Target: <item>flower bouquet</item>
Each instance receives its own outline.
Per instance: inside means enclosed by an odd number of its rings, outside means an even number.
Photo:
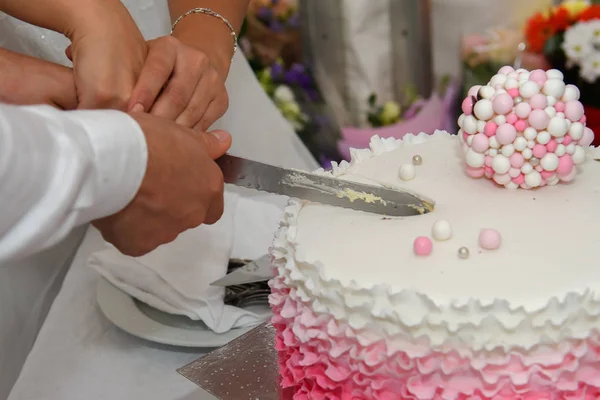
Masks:
[[[596,132],[596,138],[595,147],[600,144],[600,111],[600,3],[580,0],[567,0],[548,11],[535,14],[528,20],[525,29],[526,52],[532,57],[537,57],[545,62],[549,68],[555,68],[562,72],[566,83],[576,85],[580,90],[580,100],[584,105],[587,118],[587,126]]]

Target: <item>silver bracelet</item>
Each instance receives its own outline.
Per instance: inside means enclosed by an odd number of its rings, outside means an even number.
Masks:
[[[235,30],[229,21],[224,17],[218,13],[213,11],[209,8],[195,8],[186,12],[176,19],[172,26],[171,35],[180,21],[187,16],[194,14],[203,14],[218,18],[228,27],[231,32],[231,35],[233,39],[233,54],[231,60],[232,62],[238,47],[238,39]]]

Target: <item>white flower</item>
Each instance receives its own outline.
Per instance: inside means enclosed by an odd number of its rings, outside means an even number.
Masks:
[[[586,57],[593,53],[594,49],[592,41],[593,35],[591,27],[585,23],[580,23],[575,25],[566,31],[564,36],[564,40],[562,44],[562,48],[567,56],[568,61],[577,64]]]
[[[293,92],[288,86],[284,85],[279,85],[276,89],[274,93],[274,97],[276,101],[283,103],[287,103],[295,101],[295,97]]]
[[[381,119],[386,125],[395,121],[400,117],[401,111],[399,104],[393,101],[389,101],[384,103],[380,116]]]
[[[593,84],[599,76],[600,78],[600,52],[596,52],[582,61],[580,68],[580,74],[583,79]]]

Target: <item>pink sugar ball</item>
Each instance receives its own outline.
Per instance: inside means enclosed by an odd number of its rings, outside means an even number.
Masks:
[[[512,88],[508,90],[507,91],[508,95],[512,97],[513,98],[515,98],[520,95],[518,94],[520,93],[518,88]]]
[[[484,134],[480,133],[475,135],[474,134],[471,144],[471,148],[475,151],[479,153],[484,153],[489,147],[489,140],[487,136]]]
[[[467,115],[471,115],[473,111],[474,101],[473,97],[469,96],[463,100],[462,105],[461,107],[464,114]]]
[[[512,182],[518,185],[522,185],[525,181],[524,174],[521,173],[520,175],[512,179]]]
[[[551,139],[546,145],[546,148],[548,152],[554,153],[558,145],[555,139]]]
[[[571,100],[567,102],[566,101],[564,113],[566,118],[573,122],[577,122],[583,117],[584,113],[584,108],[581,102],[575,100]]]
[[[567,154],[559,158],[559,163],[558,167],[556,171],[559,175],[564,176],[568,175],[573,170],[574,164],[573,160],[569,154]]]
[[[528,119],[529,125],[535,129],[539,130],[543,130],[547,127],[550,120],[550,116],[543,110],[535,109],[530,114]]]
[[[484,229],[480,232],[479,239],[479,243],[481,248],[488,250],[494,250],[499,248],[501,244],[501,235],[497,230],[493,229]]]
[[[524,159],[523,155],[519,152],[514,152],[510,157],[510,162],[512,167],[516,168],[520,168],[522,167],[524,163]]]
[[[547,76],[545,71],[540,69],[532,70],[529,76],[529,80],[533,81],[537,83],[541,86],[544,84],[547,79]]]
[[[530,98],[529,103],[531,105],[532,109],[542,109],[542,110],[548,107],[548,101],[546,96],[542,94],[538,93],[536,94],[535,94]]]
[[[528,117],[532,109],[529,103],[525,102],[520,102],[522,103],[517,104],[515,108],[515,113],[519,118],[523,118],[524,119]]]
[[[511,143],[516,139],[517,132],[514,126],[508,123],[500,125],[496,131],[496,138],[499,144],[506,145]]]
[[[527,124],[524,120],[520,119],[514,124],[515,129],[519,132],[523,132],[527,128]]]
[[[430,238],[423,236],[421,236],[416,238],[413,244],[413,248],[414,252],[417,256],[428,256],[431,254],[433,245],[431,239],[428,239]]]
[[[565,110],[565,103],[561,101],[558,101],[554,106],[556,111],[559,112],[564,112]]]
[[[571,182],[576,177],[577,171],[575,168],[573,168],[570,173],[564,176],[561,176],[561,180],[565,182]]]
[[[474,178],[479,178],[483,177],[484,173],[484,168],[481,167],[477,168],[467,166],[466,169],[467,174],[471,177]]]
[[[514,105],[513,98],[509,94],[505,93],[501,93],[495,97],[492,103],[493,105],[493,109],[496,114],[503,115],[508,114],[512,109]]]
[[[484,165],[491,168],[493,161],[493,157],[488,155],[485,156]]]
[[[477,97],[477,95],[479,91],[482,86],[480,85],[476,85],[472,87],[471,87],[468,92],[468,97]]]
[[[490,166],[485,166],[484,169],[484,173],[487,178],[491,178],[494,174],[493,168]]]
[[[507,65],[500,68],[498,74],[508,75],[509,74],[513,72],[515,72],[515,70],[512,66],[508,65]]]
[[[585,124],[587,120],[587,118],[585,115],[577,122],[579,122],[583,124]]]
[[[593,132],[590,128],[586,127],[584,129],[583,135],[579,142],[579,145],[585,147],[589,146],[593,143],[594,139],[594,134]]]
[[[554,175],[555,175],[556,171],[548,171],[545,170],[541,171],[542,178],[546,179],[546,180],[550,178]]]
[[[563,140],[562,144],[566,146],[570,144],[572,141],[572,137],[568,134],[563,137]]]
[[[463,141],[466,143],[467,142],[469,135],[465,132],[462,133]]]
[[[518,117],[513,113],[512,113],[508,115],[507,114],[506,119],[507,123],[512,124],[514,124],[518,121]]]
[[[484,134],[489,137],[494,136],[496,132],[497,128],[497,124],[495,122],[489,121],[491,122],[487,122],[484,128]]]
[[[536,144],[532,150],[534,157],[538,158],[542,158],[547,152],[547,150],[546,146],[540,144]]]

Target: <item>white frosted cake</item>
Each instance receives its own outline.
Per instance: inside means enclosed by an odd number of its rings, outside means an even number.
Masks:
[[[271,281],[273,309],[283,386],[294,388],[294,399],[360,399],[513,400],[600,399],[600,268],[596,257],[600,242],[600,151],[583,145],[583,158],[576,160],[577,177],[565,179],[545,173],[536,190],[526,183],[512,191],[494,168],[489,175],[475,174],[465,155],[474,145],[469,137],[483,132],[485,123],[477,130],[456,136],[444,132],[405,136],[402,140],[373,138],[369,149],[354,151],[352,161],[335,167],[330,173],[341,179],[407,189],[436,201],[434,212],[400,219],[292,200],[287,209],[272,249],[277,276]],[[493,158],[503,154],[503,144],[484,149]],[[524,161],[542,176],[534,157],[530,156]],[[491,84],[497,95],[506,93],[501,84]],[[564,145],[563,157],[579,151]],[[513,96],[515,104],[529,99]],[[568,142],[564,132],[558,144]],[[474,105],[476,120],[483,120]],[[557,169],[545,161],[545,167]]]

